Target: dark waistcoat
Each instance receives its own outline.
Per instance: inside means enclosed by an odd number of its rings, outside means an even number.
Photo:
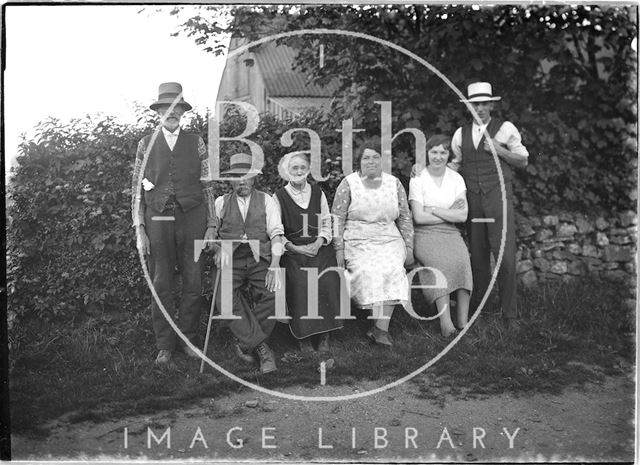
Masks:
[[[497,168],[492,153],[483,149],[485,136],[482,137],[476,150],[473,144],[472,131],[472,124],[462,127],[462,141],[461,145],[462,155],[462,173],[468,190],[475,193],[485,193],[489,192],[500,185]],[[513,176],[512,169],[509,164],[499,157],[498,157],[502,171],[506,188],[510,186]],[[491,138],[495,137],[503,122],[502,120],[492,119],[487,126],[487,131]]]
[[[304,245],[312,243],[317,239],[319,231],[319,220],[318,215],[321,210],[321,189],[315,184],[311,186],[311,195],[308,207],[305,209],[296,204],[284,187],[280,188],[275,193],[280,203],[285,236],[296,245]],[[305,231],[305,224],[304,215],[307,214],[307,226]]]
[[[271,258],[271,243],[266,227],[266,214],[264,192],[253,190],[251,197],[245,220],[244,221],[237,203],[237,196],[235,193],[229,194],[225,194],[223,198],[223,206],[218,233],[220,239],[243,239],[258,240],[260,243],[259,255],[269,261]],[[234,252],[240,244],[237,243],[234,246]]]
[[[202,187],[200,181],[201,163],[198,151],[199,135],[185,133],[182,129],[179,134],[173,151],[171,151],[161,131],[151,148],[145,170],[144,176],[156,186],[149,191],[145,191],[145,203],[158,211],[163,210],[171,192],[169,184],[171,179],[177,202],[185,213],[203,202]],[[147,137],[147,147],[152,136]]]

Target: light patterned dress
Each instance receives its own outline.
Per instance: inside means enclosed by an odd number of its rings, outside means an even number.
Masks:
[[[405,192],[399,180],[393,176],[383,173],[381,186],[377,188],[369,188],[364,185],[358,173],[353,173],[344,178],[336,191],[332,211],[336,224],[334,242],[335,250],[344,250],[345,264],[350,285],[351,297],[360,308],[369,308],[382,304],[406,303],[409,298],[409,285],[404,267],[408,247],[413,254],[413,229],[412,220]]]

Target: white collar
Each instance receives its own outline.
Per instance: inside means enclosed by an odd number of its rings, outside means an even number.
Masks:
[[[177,128],[175,132],[171,132],[163,126],[162,125],[162,130],[165,137],[176,137],[179,135],[180,131],[180,127]]]
[[[310,191],[311,187],[308,181],[306,181],[304,187],[300,190],[295,187],[289,182],[287,185],[290,191],[296,194],[302,194],[306,193]]]
[[[484,123],[478,124],[474,119],[473,123],[473,127],[477,128],[482,129],[486,128],[491,121],[491,119],[488,119],[490,120],[486,123]]]

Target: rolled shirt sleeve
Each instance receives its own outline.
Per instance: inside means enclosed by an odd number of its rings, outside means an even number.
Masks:
[[[145,217],[146,205],[143,193],[142,192],[142,185],[138,186],[138,179],[141,174],[142,166],[146,149],[145,139],[144,138],[139,141],[137,148],[134,169],[132,179],[132,202],[131,206],[132,210],[132,221],[134,227],[141,226],[145,226]],[[136,203],[138,203],[139,207],[136,211]]]
[[[266,230],[267,234],[269,235],[270,239],[274,239],[276,236],[280,236],[284,235],[284,229],[282,224],[279,206],[273,198],[269,195],[265,193]]]
[[[527,149],[522,143],[522,138],[517,128],[510,121],[505,121],[499,130],[496,134],[495,139],[499,142],[505,144],[510,152],[528,158],[529,154]]]

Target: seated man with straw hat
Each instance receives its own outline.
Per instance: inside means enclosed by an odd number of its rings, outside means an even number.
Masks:
[[[218,239],[232,241],[232,256],[226,256],[224,247],[214,247],[216,265],[221,276],[221,285],[224,290],[225,274],[220,267],[232,265],[232,284],[232,299],[222,299],[222,292],[216,292],[216,306],[221,313],[228,314],[228,309],[222,307],[231,305],[233,316],[237,318],[227,320],[230,328],[239,341],[245,360],[253,351],[258,355],[261,373],[269,373],[277,369],[273,352],[266,342],[274,328],[276,320],[268,317],[275,315],[275,290],[281,286],[281,279],[279,265],[282,252],[282,238],[284,231],[279,211],[274,199],[266,193],[255,189],[256,176],[262,172],[252,168],[252,158],[249,154],[240,153],[232,156],[230,162],[230,169],[221,173],[238,179],[230,181],[233,191],[217,198],[215,202],[215,210],[218,221]],[[242,290],[247,284],[252,294],[252,305],[243,294]],[[257,248],[252,247],[257,243]]]

